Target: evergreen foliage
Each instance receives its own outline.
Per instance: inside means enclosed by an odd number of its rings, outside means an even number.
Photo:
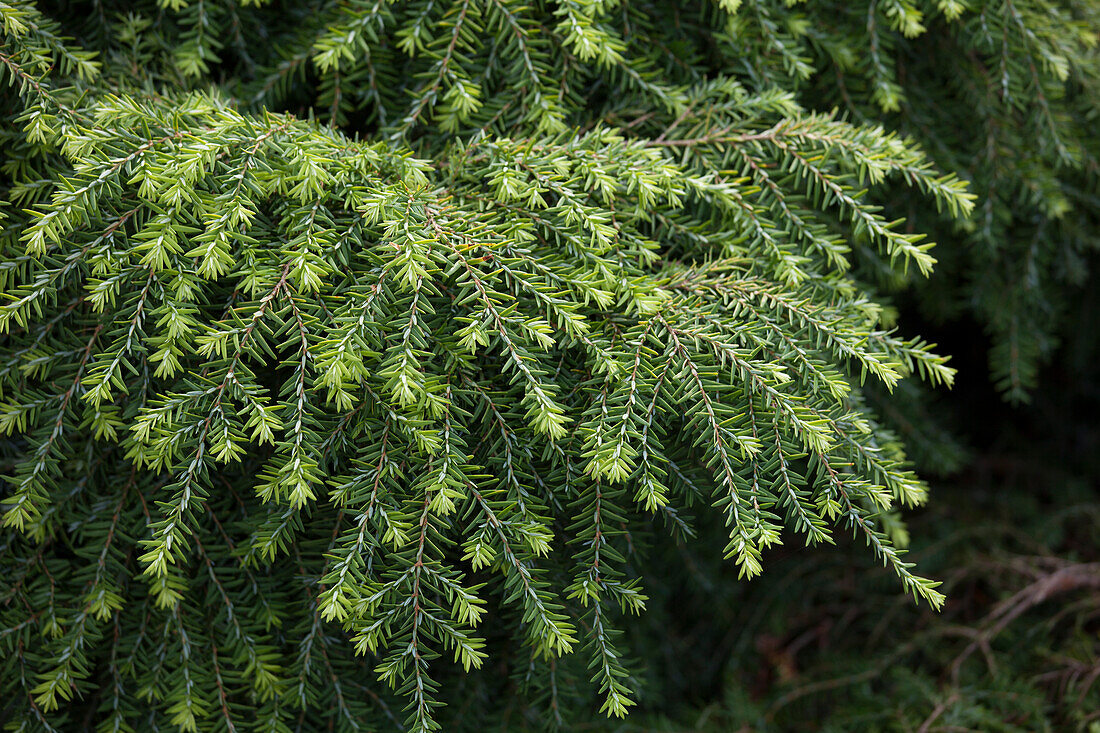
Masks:
[[[948,600],[940,613],[900,600],[885,574],[875,572],[858,546],[772,556],[764,583],[730,583],[729,569],[693,551],[692,576],[650,599],[644,634],[696,663],[661,667],[649,688],[660,693],[664,718],[631,716],[623,730],[651,731],[808,730],[837,731],[867,730],[988,731],[1092,731],[1100,717],[1100,646],[1095,627],[1100,616],[1097,477],[1100,434],[1093,425],[1098,401],[1096,343],[1082,349],[1080,340],[1058,355],[1074,386],[1040,389],[1024,412],[1027,428],[1001,429],[996,439],[973,449],[977,455],[957,477],[936,481],[934,501],[912,521],[911,559],[943,580]],[[681,558],[655,556],[654,576],[680,567]],[[1083,313],[1098,313],[1094,297],[1084,305]],[[988,426],[974,427],[972,440]]]
[[[964,268],[1010,231],[1003,266],[1013,268],[1021,241],[1044,246],[1025,272],[1057,277],[1050,264],[1087,247],[1088,213],[1068,213],[1094,176],[1088,129],[1087,7],[1066,6],[1066,29],[1032,7],[1010,34],[989,18],[1012,3],[894,3],[786,5],[782,3],[459,0],[0,2],[2,76],[0,428],[5,469],[0,540],[0,715],[17,730],[426,730],[569,723],[572,715],[624,716],[636,702],[640,670],[621,634],[647,605],[647,555],[685,545],[728,558],[745,578],[764,571],[763,550],[780,542],[831,543],[838,530],[862,541],[914,597],[938,607],[937,584],[912,573],[899,509],[926,499],[895,434],[871,405],[912,377],[950,386],[954,372],[922,339],[902,335],[880,291],[930,273],[935,262],[923,230],[973,240],[954,266]],[[989,144],[1024,148],[1037,132],[1060,141],[1004,168],[961,165],[975,142],[943,139],[964,109],[921,91],[944,56],[908,45],[928,16],[937,40],[971,49],[977,76],[1002,53],[1004,82],[980,111],[1000,129],[1006,104],[1025,122]],[[977,308],[1047,327],[1011,271]],[[1028,330],[990,318],[1009,337],[1006,386],[1016,396],[1028,388]],[[509,674],[523,721],[510,721],[491,695]],[[976,198],[953,170],[966,172],[995,214],[968,219]],[[1019,69],[1018,43],[1043,64]],[[988,46],[995,34],[1012,37],[1009,51]],[[851,111],[829,111],[838,93]]]
[[[1098,247],[1097,102],[1100,98],[1099,4],[1092,2],[1003,2],[938,3],[935,9],[905,2],[844,4],[815,15],[812,28],[825,28],[833,43],[814,38],[811,30],[796,48],[814,61],[816,73],[804,95],[816,105],[839,106],[855,120],[880,121],[917,141],[943,170],[957,171],[968,180],[980,204],[964,226],[936,224],[936,214],[920,200],[899,193],[895,210],[919,228],[956,245],[939,249],[938,277],[921,294],[927,312],[939,319],[956,319],[965,314],[980,323],[990,335],[989,363],[995,384],[1012,402],[1025,402],[1036,385],[1038,372],[1064,337],[1076,337],[1068,311],[1078,289],[1087,282],[1090,256]],[[853,45],[871,53],[852,54]]]

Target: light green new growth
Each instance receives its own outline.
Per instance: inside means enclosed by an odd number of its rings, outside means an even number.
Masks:
[[[901,184],[954,219],[969,215],[974,201],[959,177],[938,173],[909,138],[837,114],[806,111],[791,92],[758,80],[737,58],[751,19],[786,10],[770,3],[620,3],[603,0],[283,3],[137,2],[64,30],[28,2],[0,2],[5,107],[0,327],[0,426],[5,436],[0,627],[6,711],[27,730],[69,730],[79,709],[102,730],[296,730],[461,727],[441,706],[461,703],[467,672],[494,664],[553,722],[588,677],[604,714],[623,717],[635,703],[636,679],[622,631],[646,606],[644,553],[683,541],[730,559],[745,578],[761,574],[770,545],[831,542],[838,529],[867,544],[913,596],[939,607],[937,584],[912,573],[896,511],[924,502],[927,490],[864,397],[867,381],[888,390],[914,373],[933,385],[951,385],[954,371],[921,340],[899,335],[868,281],[879,274],[931,273],[933,244],[882,207],[873,192]],[[906,37],[922,32],[921,15],[905,2],[884,12]],[[813,68],[776,40],[770,58],[807,77]]]

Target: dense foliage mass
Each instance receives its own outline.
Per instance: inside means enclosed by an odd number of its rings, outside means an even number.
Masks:
[[[908,535],[896,510],[926,499],[892,426],[919,441],[925,430],[906,418],[912,374],[937,387],[955,374],[925,342],[901,332],[882,293],[933,271],[931,232],[951,244],[945,260],[963,287],[928,302],[964,303],[995,332],[994,369],[1011,397],[1023,398],[1058,326],[1056,283],[1073,278],[1092,235],[1094,11],[1088,3],[785,3],[465,0],[268,2],[211,0],[2,2],[0,309],[0,454],[5,465],[0,542],[0,716],[20,730],[301,730],[568,725],[575,716],[626,715],[656,654],[633,654],[621,634],[677,571],[643,572],[653,556],[676,557],[678,547],[730,560],[741,577],[761,574],[767,547],[854,536],[920,600],[937,607],[943,596],[901,557]]]

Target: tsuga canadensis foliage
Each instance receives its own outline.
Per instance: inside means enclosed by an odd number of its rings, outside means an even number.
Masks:
[[[983,326],[990,336],[988,355],[993,382],[1011,402],[1026,402],[1037,384],[1039,371],[1060,343],[1082,336],[1068,309],[1089,278],[1089,261],[1100,247],[1100,141],[1096,133],[1100,110],[1100,4],[1093,0],[1048,2],[967,0],[962,2],[807,3],[817,28],[781,33],[796,55],[808,59],[801,99],[823,109],[840,108],[850,120],[879,122],[919,143],[940,169],[959,172],[977,196],[976,210],[962,225],[943,219],[923,200],[896,190],[891,209],[939,241],[937,276],[917,289],[926,313],[936,320],[970,319]],[[770,83],[790,87],[776,75]]]
[[[968,0],[826,3],[573,0],[169,0],[41,2],[2,0],[0,62],[0,423],[3,472],[0,549],[0,719],[18,731],[413,731],[562,726],[582,717],[626,715],[644,692],[645,667],[665,658],[625,643],[632,616],[646,610],[646,555],[686,545],[727,558],[748,579],[763,572],[767,547],[856,537],[918,601],[938,607],[943,596],[902,557],[907,535],[898,511],[926,497],[880,407],[902,380],[950,386],[954,371],[924,341],[906,332],[882,292],[933,272],[932,229],[966,251],[955,259],[1003,262],[1004,278],[979,304],[1011,345],[1027,331],[999,317],[1048,325],[1033,304],[995,305],[1028,287],[1013,279],[1019,247],[1065,243],[1025,265],[1030,274],[1081,246],[1070,181],[1093,177],[1074,53],[1094,42],[1079,4]]]

